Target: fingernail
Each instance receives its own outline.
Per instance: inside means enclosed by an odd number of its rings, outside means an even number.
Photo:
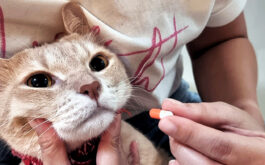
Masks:
[[[170,160],[168,165],[175,165],[175,162],[177,161],[173,160]]]

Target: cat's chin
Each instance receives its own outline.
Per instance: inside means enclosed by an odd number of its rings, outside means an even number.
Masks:
[[[80,122],[76,128],[72,129],[67,129],[67,125],[64,124],[66,123],[54,123],[53,126],[55,129],[59,137],[60,137],[65,141],[67,148],[68,151],[72,151],[81,146],[86,142],[90,140],[98,137],[107,129],[114,119],[115,114],[113,111],[107,110],[100,110],[95,113],[88,118],[84,121]]]

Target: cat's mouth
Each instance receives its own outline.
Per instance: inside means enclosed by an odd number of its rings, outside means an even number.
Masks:
[[[98,137],[84,143],[82,146],[77,149],[73,151],[69,154],[69,157],[71,161],[71,164],[76,165],[95,165],[96,163],[96,157],[98,146],[100,141],[100,137]]]

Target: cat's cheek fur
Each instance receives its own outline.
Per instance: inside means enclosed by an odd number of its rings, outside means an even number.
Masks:
[[[102,92],[98,100],[100,106],[104,107],[108,109],[113,109],[111,110],[116,111],[123,107],[131,96],[131,88],[130,84],[126,81],[123,82],[118,83],[120,84],[115,84],[114,86],[106,84],[110,84],[106,82],[102,83]]]
[[[93,114],[93,116],[89,118],[74,129],[72,130],[66,129],[65,130],[66,126],[63,122],[59,122],[52,124],[55,129],[57,133],[65,142],[69,151],[71,151],[79,147],[86,141],[90,140],[99,136],[107,129],[113,120],[114,118],[114,113],[110,111],[106,110],[97,110],[100,112]]]

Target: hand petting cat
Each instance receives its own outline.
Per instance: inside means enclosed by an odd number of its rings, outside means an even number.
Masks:
[[[99,144],[96,159],[97,165],[104,165],[109,163],[110,162],[115,165],[140,165],[140,159],[138,151],[137,143],[135,141],[131,141],[129,158],[126,156],[122,148],[121,137],[120,139],[121,123],[121,115],[117,115],[115,120],[114,121],[103,135],[102,134],[101,140]]]
[[[29,122],[30,126],[35,130],[38,136],[39,137],[38,142],[41,148],[41,152],[42,160],[44,165],[57,165],[55,164],[62,165],[60,164],[70,165],[70,160],[69,162],[68,158],[65,145],[63,141],[59,138],[52,126],[51,128],[52,123],[46,122],[45,123],[46,119],[36,119]]]
[[[137,145],[135,141],[132,142],[130,146],[130,156],[129,158],[125,155],[120,142],[121,119],[121,115],[117,115],[115,120],[105,132],[102,136],[98,148],[97,156],[96,157],[97,165],[103,165],[107,164],[111,162],[116,165],[140,165],[140,159]],[[38,141],[41,148],[43,164],[46,165],[62,165],[60,164],[70,165],[70,161],[68,159],[66,148],[64,143],[58,136],[53,128],[51,127],[52,123],[43,123],[47,120],[43,119],[36,119],[29,122],[32,128],[35,130],[39,137]]]

